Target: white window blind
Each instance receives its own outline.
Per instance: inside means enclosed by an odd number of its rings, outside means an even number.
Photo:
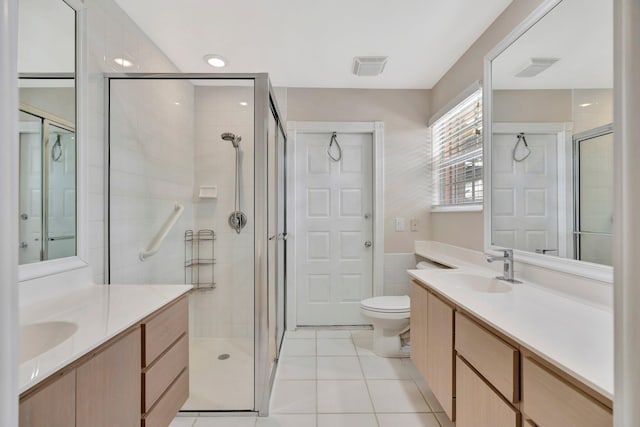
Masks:
[[[434,186],[434,206],[445,206],[481,204],[483,199],[483,158],[482,135],[482,90],[479,89],[437,120],[431,127],[432,137],[432,167]]]

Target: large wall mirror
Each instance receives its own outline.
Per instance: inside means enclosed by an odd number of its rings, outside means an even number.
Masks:
[[[488,166],[485,176],[490,183],[491,191],[485,206],[485,249],[514,248],[520,260],[585,275],[603,280],[610,280],[612,259],[613,181],[613,0],[556,0],[546,2],[518,29],[488,55],[485,64],[485,161]]]
[[[77,178],[76,119],[76,11],[62,0],[19,0],[19,32],[18,55],[19,89],[19,143],[20,147],[19,184],[19,211],[17,215],[19,227],[19,264],[30,264],[43,261],[77,256]]]

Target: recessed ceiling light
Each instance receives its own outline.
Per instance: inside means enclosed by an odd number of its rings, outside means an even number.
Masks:
[[[244,101],[243,101],[239,103],[241,106],[248,106],[248,102]]]
[[[211,55],[205,55],[203,59],[210,65],[216,68],[220,68],[225,67],[228,63],[226,59],[219,55],[213,54],[209,54]]]
[[[176,102],[178,101],[174,102],[174,105],[179,106],[181,105],[180,102]]]
[[[123,67],[129,67],[133,65],[134,64],[130,61],[126,59],[122,58],[114,58],[114,62],[119,65]]]
[[[591,102],[587,102],[585,103],[579,104],[579,107],[585,108],[591,106],[592,104]]]

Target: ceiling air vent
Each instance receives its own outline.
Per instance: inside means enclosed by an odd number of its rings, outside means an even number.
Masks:
[[[373,56],[369,57],[355,57],[353,63],[353,74],[359,76],[376,76],[382,73],[387,62],[388,57],[384,56]]]
[[[560,58],[530,58],[529,63],[520,71],[514,77],[527,78],[534,77],[541,73],[550,67],[557,62]]]

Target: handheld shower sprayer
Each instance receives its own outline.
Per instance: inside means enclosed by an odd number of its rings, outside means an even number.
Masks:
[[[229,215],[228,222],[230,227],[235,230],[237,234],[240,234],[242,228],[246,227],[247,221],[247,217],[245,213],[241,211],[240,202],[240,159],[239,144],[242,138],[230,132],[221,133],[221,138],[222,140],[231,142],[235,150],[235,157],[236,161],[235,168],[235,186],[234,211]]]

